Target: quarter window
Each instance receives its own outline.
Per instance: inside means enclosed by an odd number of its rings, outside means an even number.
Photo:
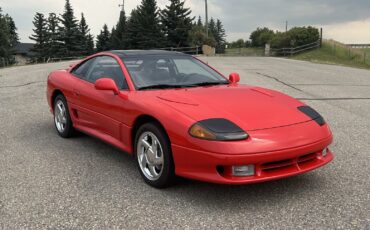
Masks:
[[[81,64],[72,71],[72,74],[80,78],[85,79],[87,78],[87,73],[88,75],[89,70],[96,58],[91,58],[93,59],[90,59]]]

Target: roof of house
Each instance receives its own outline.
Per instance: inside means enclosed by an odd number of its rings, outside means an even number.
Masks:
[[[36,44],[30,43],[18,43],[15,48],[15,54],[22,54],[26,55],[31,56],[34,54],[31,50],[34,46]]]

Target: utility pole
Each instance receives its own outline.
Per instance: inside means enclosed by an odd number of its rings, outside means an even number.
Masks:
[[[288,30],[288,21],[286,21],[286,33]]]
[[[209,35],[208,28],[209,30],[208,25],[208,5],[207,0],[205,0],[205,14],[206,16],[205,19],[206,17],[205,21],[206,33],[207,39]]]
[[[122,13],[124,10],[124,0],[122,0],[122,4],[117,5],[122,8],[121,9]]]

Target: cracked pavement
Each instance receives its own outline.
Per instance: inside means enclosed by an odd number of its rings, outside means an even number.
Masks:
[[[337,66],[315,64],[284,59],[245,57],[203,57],[203,59],[226,75],[232,72],[239,72],[243,83],[274,89],[302,99],[323,115],[331,126],[336,140],[331,148],[335,154],[334,162],[318,170],[299,176],[267,183],[239,186],[222,186],[181,179],[177,185],[165,190],[157,190],[146,185],[142,180],[131,157],[96,139],[82,134],[74,138],[66,140],[57,136],[45,97],[46,78],[50,71],[60,68],[67,68],[70,62],[14,67],[0,70],[0,229],[187,229],[370,229],[370,130],[370,71]]]

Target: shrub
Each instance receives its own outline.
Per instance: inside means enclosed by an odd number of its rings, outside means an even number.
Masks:
[[[252,33],[250,37],[251,41],[251,45],[254,47],[259,47],[263,46],[268,43],[270,43],[272,48],[284,48],[295,47],[311,43],[318,41],[320,37],[319,30],[316,28],[310,26],[308,27],[295,27],[291,29],[287,32],[274,32],[267,28],[257,28],[257,30]]]

